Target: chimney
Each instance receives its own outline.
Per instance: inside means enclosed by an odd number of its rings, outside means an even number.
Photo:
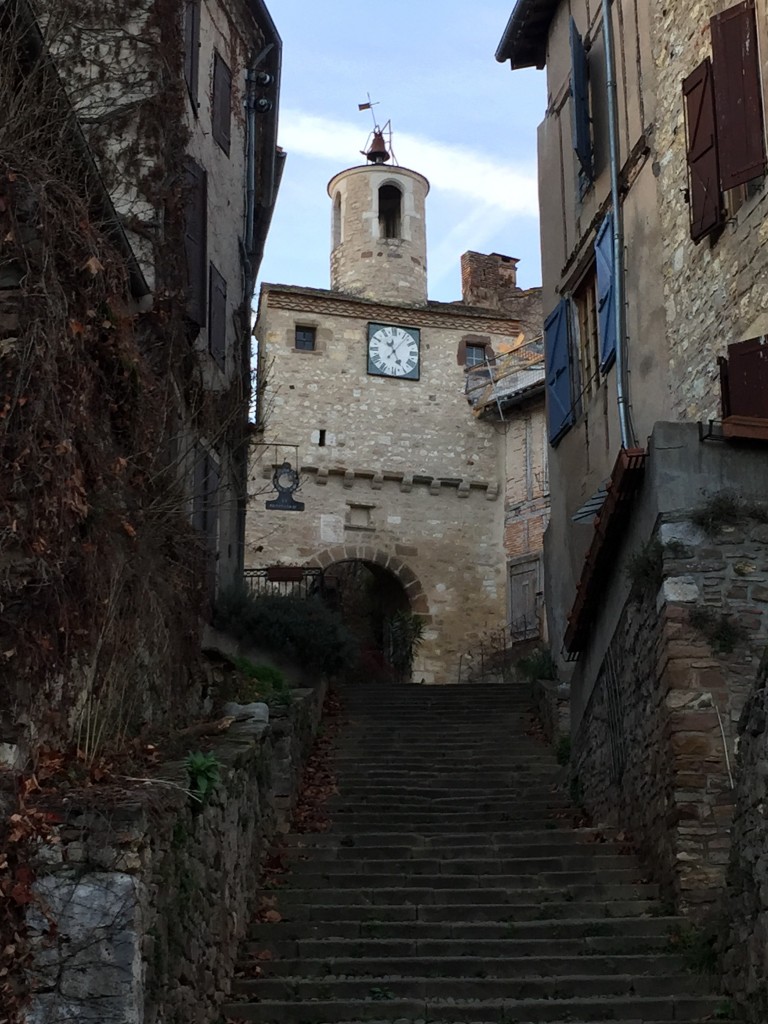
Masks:
[[[519,292],[516,281],[516,270],[518,259],[497,253],[487,254],[469,251],[461,256],[462,299],[465,304],[493,309],[503,310],[511,304]]]

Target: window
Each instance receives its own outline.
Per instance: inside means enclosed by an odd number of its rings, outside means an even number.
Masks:
[[[378,196],[379,204],[379,217],[380,237],[387,239],[397,239],[401,237],[401,205],[402,195],[399,188],[393,185],[384,185],[379,188]]]
[[[205,170],[188,157],[185,163],[185,231],[184,242],[187,271],[187,315],[190,321],[198,327],[203,327],[206,320],[207,300],[207,178]]]
[[[230,69],[217,52],[214,56],[213,90],[212,103],[212,132],[215,140],[226,154],[229,155],[231,138],[231,107],[232,77]]]
[[[600,362],[596,278],[594,264],[573,294],[573,299],[578,340],[578,360],[582,397],[587,400],[596,392],[599,384],[599,368]]]
[[[594,177],[592,140],[589,95],[589,73],[587,53],[573,18],[570,20],[572,130],[573,147],[579,163],[582,186],[587,186],[592,183]]]
[[[732,213],[755,188],[755,182],[766,173],[766,156],[762,87],[754,0],[744,0],[710,19],[712,58],[707,58],[686,77],[682,84],[685,111],[691,236],[696,243],[721,228],[725,220],[724,193],[729,193],[727,205]]]
[[[340,245],[342,240],[342,204],[340,192],[337,192],[334,198],[333,211],[332,242],[334,250]]]
[[[219,367],[224,371],[226,354],[227,314],[227,282],[211,262],[209,270],[209,292],[210,298],[209,307],[208,342],[209,352]]]
[[[316,328],[308,326],[297,326],[295,329],[295,347],[297,350],[310,351],[314,351],[316,346]]]
[[[466,348],[465,365],[468,368],[480,365],[485,365],[486,361],[486,348],[484,345],[472,344],[467,344]]]
[[[199,54],[200,38],[200,0],[186,0],[184,20],[184,72],[185,80],[192,103],[192,111],[197,117],[198,103]]]

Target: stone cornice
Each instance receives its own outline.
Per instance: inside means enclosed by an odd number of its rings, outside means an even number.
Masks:
[[[435,477],[398,471],[376,471],[372,469],[351,470],[342,466],[320,467],[306,463],[301,466],[301,474],[312,475],[315,479],[315,484],[319,486],[327,484],[330,478],[340,477],[344,488],[350,489],[354,486],[367,483],[371,490],[381,490],[385,483],[394,483],[399,485],[400,492],[409,493],[415,485],[427,488],[431,494],[436,495],[453,490],[459,498],[467,498],[471,491],[483,492],[487,500],[496,500],[500,492],[499,482],[495,480],[477,480]],[[271,479],[274,471],[272,466],[263,466],[261,476],[265,479]]]
[[[448,303],[423,306],[398,305],[376,302],[334,292],[267,284],[262,287],[261,303],[276,309],[293,310],[304,313],[314,313],[426,328],[431,327],[453,330],[461,330],[500,335],[516,335],[521,330],[521,321],[517,318],[501,315],[495,311]]]

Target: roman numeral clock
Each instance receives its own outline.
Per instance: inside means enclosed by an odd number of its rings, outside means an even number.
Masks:
[[[419,380],[420,372],[420,332],[418,328],[414,328],[374,323],[368,323],[367,359],[367,374],[404,379]]]

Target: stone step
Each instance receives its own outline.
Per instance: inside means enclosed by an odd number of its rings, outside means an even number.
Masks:
[[[249,998],[255,996],[261,1001],[288,1001],[307,1002],[325,999],[345,1002],[375,998],[374,992],[385,985],[392,999],[435,1000],[441,1002],[479,1000],[565,1000],[634,995],[637,1001],[647,998],[698,993],[702,987],[700,979],[691,973],[642,975],[609,973],[602,975],[587,973],[546,977],[523,975],[518,977],[456,978],[449,975],[422,977],[413,976],[402,978],[390,971],[382,976],[377,975],[365,978],[344,978],[264,977],[236,980],[233,984],[233,993]]]
[[[486,850],[478,849],[476,857],[459,856],[455,858],[403,856],[390,859],[377,857],[378,850],[368,846],[359,851],[343,847],[335,850],[313,850],[311,857],[296,847],[288,859],[291,879],[317,876],[320,880],[342,875],[361,879],[391,872],[399,878],[406,876],[483,876],[490,878],[516,871],[523,877],[557,874],[576,874],[595,877],[595,857],[574,855],[558,857],[508,857],[488,858]],[[643,875],[634,857],[626,854],[605,854],[600,860],[600,877],[617,881],[629,875],[633,880]],[[369,858],[360,854],[371,851]]]
[[[596,852],[607,849],[615,854],[618,846],[602,841],[607,832],[592,828],[534,829],[481,831],[445,832],[438,836],[423,834],[414,830],[384,830],[378,829],[348,832],[290,833],[283,838],[285,846],[320,847],[333,847],[348,841],[350,847],[374,847],[380,850],[396,847],[441,850],[470,847],[488,850],[519,850],[522,856],[528,856],[528,850],[566,851],[588,849]]]
[[[433,872],[449,866],[434,862],[412,861],[412,865],[426,864],[431,866],[431,871],[408,870],[408,862],[404,862],[405,868],[392,865],[388,874],[364,870],[351,872],[349,864],[331,865],[345,871],[320,871],[315,863],[305,869],[299,866],[294,868],[279,887],[280,893],[297,889],[329,890],[336,889],[364,890],[369,888],[379,890],[428,888],[433,889],[474,889],[535,890],[576,891],[576,887],[594,887],[600,890],[607,886],[636,886],[643,882],[641,868],[631,865],[617,869],[608,869],[596,874],[591,866],[581,871],[555,871],[526,874],[501,874],[500,868],[510,869],[508,864],[493,864],[499,873],[489,874],[474,869],[470,871],[446,871],[442,874]]]
[[[664,953],[593,955],[558,955],[549,953],[538,956],[511,957],[498,954],[492,959],[482,956],[367,956],[363,955],[340,957],[328,955],[325,951],[321,958],[300,957],[276,959],[258,964],[266,977],[317,979],[364,977],[369,978],[404,978],[408,977],[454,979],[560,978],[602,975],[632,977],[685,974],[685,958]],[[242,968],[248,973],[247,961]]]
[[[269,1024],[351,1024],[355,1022],[396,1022],[427,1021],[431,1024],[498,1024],[554,1022],[595,1022],[625,1020],[633,1023],[669,1021],[671,1012],[676,1023],[682,1021],[694,1022],[717,1012],[720,997],[701,995],[651,997],[640,1001],[636,996],[604,998],[500,1000],[494,1002],[442,1002],[436,999],[389,999],[386,993],[389,986],[382,986],[378,993],[365,1000],[319,1000],[308,1002],[261,1001],[256,1003],[231,1003],[223,1005],[223,1013],[228,1020],[251,1020]]]
[[[434,921],[397,919],[393,921],[340,919],[332,922],[302,921],[282,922],[278,925],[266,924],[252,924],[249,929],[249,939],[256,943],[322,939],[345,940],[392,940],[412,942],[457,940],[466,944],[477,941],[493,942],[538,940],[550,942],[561,939],[602,939],[609,937],[623,941],[626,937],[660,939],[668,944],[671,931],[680,927],[680,918],[657,916],[608,917],[583,915],[557,918],[533,918],[529,920]]]
[[[443,923],[447,926],[460,923],[493,923],[601,917],[621,917],[651,913],[656,909],[651,899],[629,898],[606,900],[604,896],[598,894],[595,899],[531,901],[531,892],[525,894],[529,902],[481,903],[472,891],[473,902],[454,904],[424,902],[420,903],[405,902],[409,893],[404,893],[402,903],[383,903],[373,898],[379,895],[372,891],[370,903],[320,902],[309,904],[280,895],[277,908],[286,922],[324,922],[330,925],[340,922],[395,923]],[[317,899],[324,899],[321,892]]]
[[[548,889],[542,885],[526,888],[483,887],[470,884],[450,887],[414,886],[351,888],[325,886],[300,888],[294,884],[275,892],[280,910],[321,905],[339,907],[343,906],[390,907],[405,905],[451,907],[470,901],[475,905],[486,904],[498,907],[526,905],[536,900],[542,907],[555,902],[591,903],[629,900],[654,899],[658,897],[658,885],[648,883],[602,883],[594,876],[588,883]]]
[[[324,869],[327,863],[345,863],[343,870],[351,870],[350,861],[365,865],[361,870],[370,870],[367,865],[374,862],[385,864],[399,862],[405,871],[410,870],[409,864],[439,858],[442,869],[462,871],[463,867],[486,862],[494,853],[498,858],[490,862],[505,870],[513,868],[522,872],[552,869],[552,865],[561,865],[563,869],[579,868],[597,861],[596,870],[634,862],[634,854],[613,844],[594,844],[580,843],[563,846],[552,844],[530,844],[445,846],[433,841],[435,837],[421,837],[418,844],[412,846],[358,845],[356,840],[350,844],[345,844],[344,840],[352,837],[336,835],[332,844],[292,843],[285,847],[285,854],[290,863],[299,858],[304,862],[310,858]]]
[[[663,953],[667,959],[676,960],[669,956],[670,934],[665,930],[643,935],[632,927],[633,922],[625,922],[626,927],[621,934],[579,934],[565,937],[477,938],[405,938],[373,939],[356,937],[351,939],[337,938],[270,939],[259,942],[249,942],[245,950],[250,959],[267,950],[278,960],[283,958],[293,962],[298,958],[325,964],[332,959],[350,960],[354,958],[389,959],[408,957],[460,960],[467,958],[479,959],[482,964],[492,960],[542,962],[548,957],[570,958],[579,961],[602,955],[618,956]],[[536,973],[538,968],[532,968],[530,973]]]

